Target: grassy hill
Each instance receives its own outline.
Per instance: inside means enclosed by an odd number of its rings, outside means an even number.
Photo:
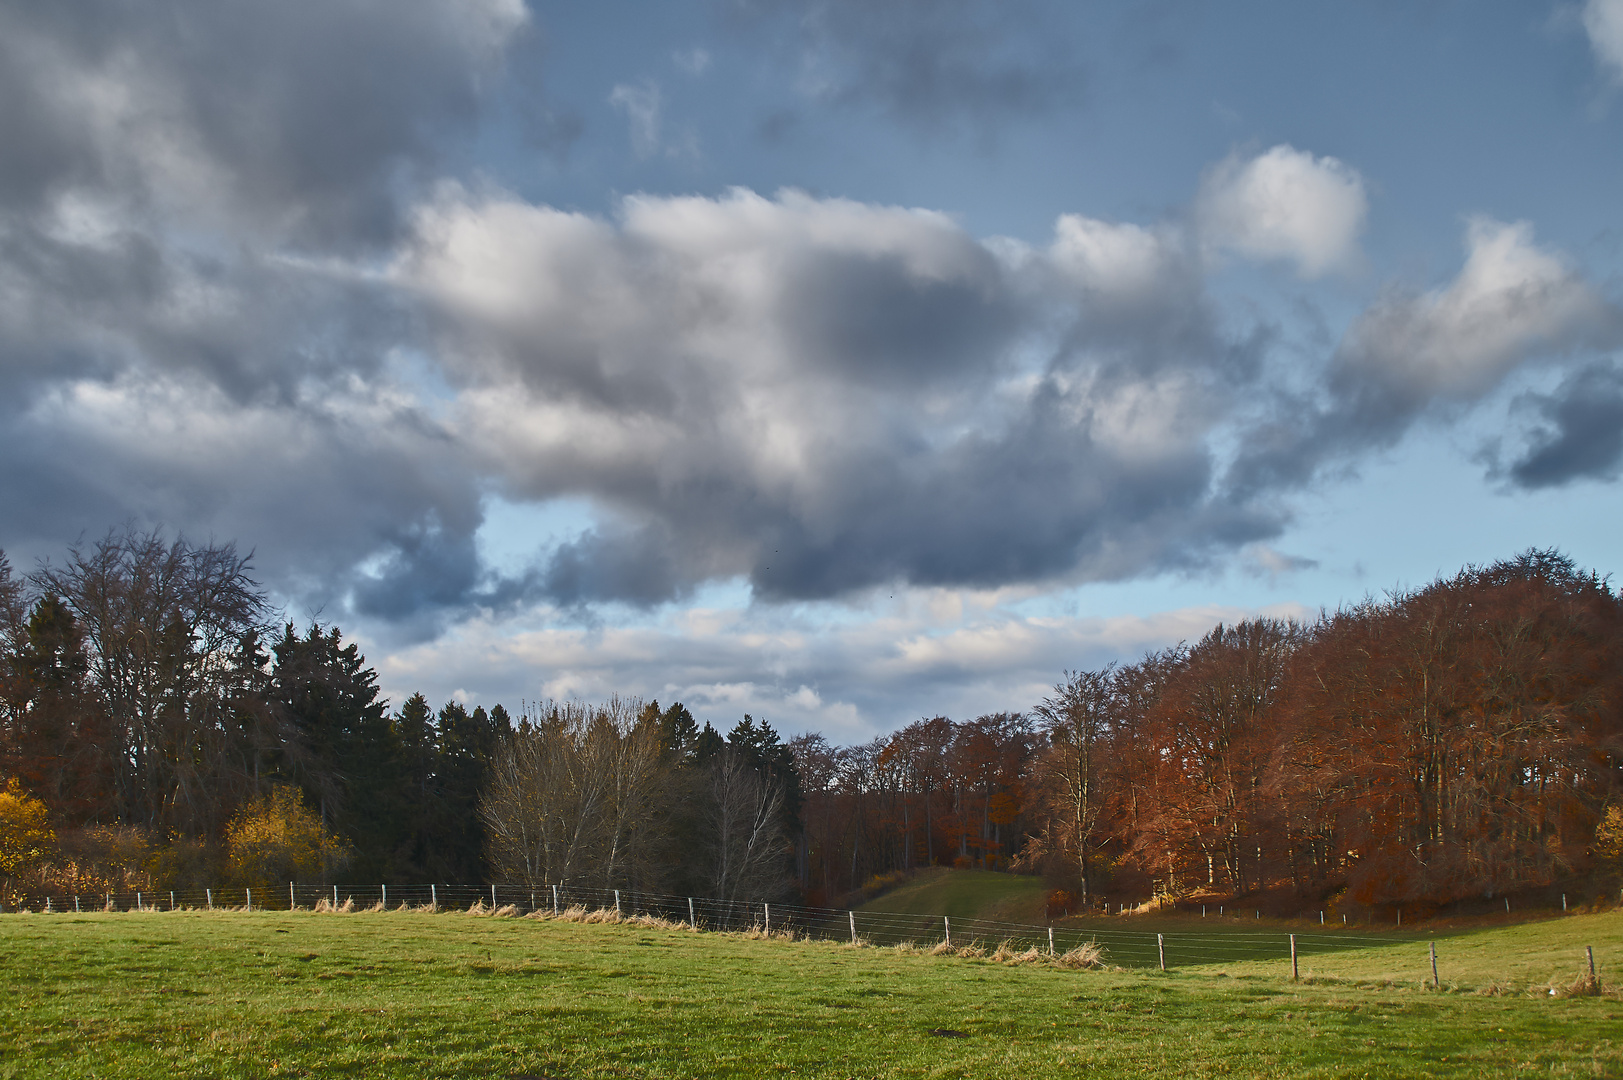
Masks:
[[[945,915],[953,918],[1042,924],[1045,920],[1046,891],[1042,877],[976,870],[932,867],[920,871],[911,881],[862,905],[858,911],[878,911],[920,915]]]
[[[417,913],[168,913],[0,916],[0,1077],[371,1076],[449,1077],[946,1076],[1406,1076],[1623,1075],[1617,998],[1482,995],[1421,989],[1412,978],[1395,987],[1288,981],[1277,969],[1149,972],[1076,971],[895,950],[635,926]],[[1594,941],[1603,967],[1623,979],[1623,931],[1616,916],[1580,916],[1447,940],[1448,953],[1490,971],[1504,950],[1567,956],[1576,941]]]

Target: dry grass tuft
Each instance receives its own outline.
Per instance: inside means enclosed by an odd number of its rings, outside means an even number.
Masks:
[[[928,950],[928,955],[935,956],[956,955],[958,949],[945,940],[937,943]]]
[[[353,898],[346,897],[342,904],[334,905],[330,899],[324,898],[318,901],[311,910],[316,913],[353,913],[356,909]]]
[[[486,906],[482,899],[477,901],[466,910],[464,914],[476,916],[487,915],[491,913],[492,909]]]
[[[1059,967],[1071,969],[1095,969],[1104,967],[1105,949],[1096,942],[1090,942],[1079,945],[1053,958],[1053,962]]]
[[[496,917],[511,918],[518,916],[518,909],[516,905],[512,904],[507,904],[496,908],[491,914]]]
[[[971,959],[981,959],[987,956],[986,950],[978,939],[968,944],[957,948],[956,952],[959,957]]]
[[[587,912],[580,921],[588,923],[601,924],[617,924],[623,921],[622,917],[612,908],[600,907]]]

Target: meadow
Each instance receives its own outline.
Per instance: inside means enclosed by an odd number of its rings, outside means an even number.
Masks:
[[[1613,996],[1565,996],[1580,970],[1580,940],[1594,944],[1603,969],[1623,956],[1623,915],[1578,916],[1438,938],[1454,966],[1438,991],[1421,982],[1422,939],[1340,953],[1325,962],[1346,965],[1293,983],[1278,961],[1229,960],[1170,970],[1072,970],[899,949],[643,926],[439,912],[180,912],[0,916],[0,1077],[277,1077],[281,1076],[566,1077],[825,1076],[829,1077],[1152,1076],[1623,1076],[1623,1003]]]

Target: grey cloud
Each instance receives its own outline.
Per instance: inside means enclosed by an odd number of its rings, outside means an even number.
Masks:
[[[1393,445],[1424,417],[1471,407],[1496,389],[1513,373],[1534,364],[1572,362],[1623,342],[1623,310],[1557,255],[1534,246],[1531,226],[1477,219],[1467,229],[1467,258],[1458,276],[1445,287],[1424,293],[1391,289],[1357,318],[1335,351],[1321,385],[1312,392],[1280,392],[1264,416],[1249,429],[1225,483],[1240,496],[1304,485],[1326,467],[1345,466],[1365,450]]]
[[[1543,421],[1522,456],[1508,466],[1504,475],[1517,486],[1529,489],[1559,486],[1581,479],[1615,480],[1623,466],[1623,370],[1614,362],[1599,362],[1585,367],[1569,376],[1552,394],[1525,394],[1517,403],[1538,413]]]
[[[516,498],[591,497],[622,525],[583,536],[553,552],[534,580],[543,595],[561,604],[672,599],[704,580],[744,575],[762,598],[801,599],[838,596],[886,582],[986,586],[1060,578],[1115,578],[1199,562],[1280,529],[1278,514],[1216,491],[1208,434],[1227,412],[1225,401],[1255,375],[1260,339],[1221,336],[1182,248],[1142,233],[1089,225],[1087,249],[1003,250],[974,241],[943,216],[788,194],[771,201],[738,191],[723,199],[635,199],[614,224],[500,200],[447,201],[426,215],[406,278],[435,313],[442,354],[465,387],[457,424]]]
[[[162,11],[106,0],[65,5],[10,2],[0,8],[0,81],[7,152],[0,167],[0,197],[9,208],[40,208],[65,192],[89,190],[198,218],[203,207],[324,249],[343,239],[385,239],[393,230],[396,203],[391,189],[411,166],[434,160],[437,135],[472,118],[481,74],[496,67],[502,46],[525,16],[516,0],[459,5],[440,0],[406,0],[383,10],[358,0],[266,4],[189,2],[169,5]]]
[[[746,27],[787,36],[799,52],[801,88],[812,97],[837,103],[872,105],[903,122],[933,128],[968,118],[988,132],[996,118],[1045,111],[1079,99],[1084,81],[1075,46],[1064,27],[1034,3],[993,3],[988,0],[910,0],[879,4],[853,0],[729,0],[728,8]]]

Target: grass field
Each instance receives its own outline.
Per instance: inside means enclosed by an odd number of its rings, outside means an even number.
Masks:
[[[1289,982],[1274,965],[1154,971],[1072,971],[872,948],[616,925],[419,913],[189,912],[0,916],[0,1077],[268,1077],[272,1076],[543,1077],[826,1076],[830,1077],[1217,1076],[1623,1076],[1623,1003],[1614,998],[1485,995],[1421,989],[1410,968],[1396,987],[1379,985],[1399,954],[1366,949],[1347,956],[1346,982]],[[1439,940],[1441,952],[1466,969],[1487,974],[1506,954],[1570,956],[1579,940],[1595,944],[1603,966],[1623,960],[1619,916],[1599,914]],[[1406,965],[1416,943],[1396,945]],[[1533,963],[1522,974],[1541,979],[1545,969]]]

